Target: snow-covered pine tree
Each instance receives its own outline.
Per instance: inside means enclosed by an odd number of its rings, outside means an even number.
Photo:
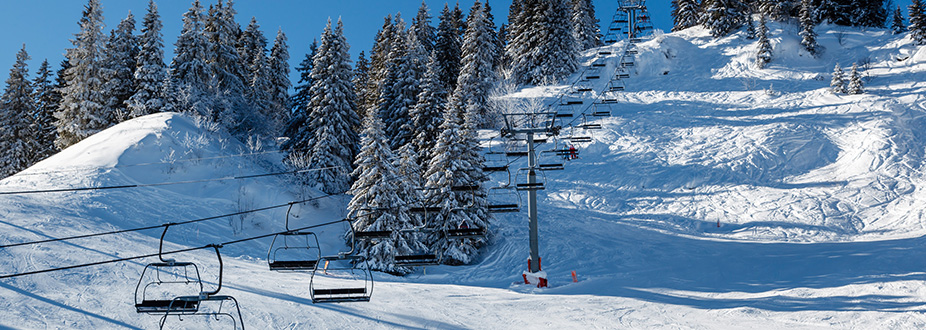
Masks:
[[[249,129],[252,133],[263,134],[272,134],[276,129],[275,115],[271,112],[270,105],[270,95],[269,60],[264,52],[257,52],[253,60],[255,62],[250,65],[255,71],[251,72],[251,76],[247,86],[245,96],[251,111],[249,115],[255,122]]]
[[[300,78],[294,87],[294,93],[290,99],[291,109],[291,113],[296,113],[304,110],[311,96],[309,92],[312,85],[311,74],[313,67],[314,60],[313,59],[317,51],[317,40],[313,39],[313,41],[309,48],[309,52],[305,56],[301,63],[296,67],[296,71],[299,72]]]
[[[148,6],[148,11],[143,20],[143,26],[139,40],[140,45],[135,72],[135,80],[136,90],[126,103],[130,118],[138,117],[163,111],[166,105],[164,89],[164,82],[168,75],[167,69],[163,59],[162,25],[156,4],[151,0]]]
[[[822,47],[817,43],[816,38],[817,34],[814,30],[815,26],[812,16],[811,0],[802,0],[801,4],[800,17],[801,32],[799,34],[802,38],[801,43],[805,50],[807,50],[810,55],[816,58],[822,53]]]
[[[413,141],[415,148],[419,155],[419,164],[425,168],[430,162],[431,151],[440,132],[439,128],[442,121],[442,114],[447,104],[448,93],[441,81],[436,53],[432,51],[427,66],[427,70],[421,81],[421,89],[415,107],[410,113],[413,124],[414,139]]]
[[[502,60],[503,66],[510,67],[514,60],[520,57],[516,56],[522,53],[527,46],[520,43],[524,38],[519,39],[523,32],[525,24],[523,23],[524,17],[522,3],[525,0],[513,0],[509,8],[508,21],[504,32],[505,48],[503,49]]]
[[[921,0],[912,0],[912,4],[908,6],[909,12],[909,20],[910,24],[908,28],[910,32],[910,36],[916,45],[922,45],[926,44],[926,9],[923,5]]]
[[[835,66],[831,81],[830,87],[830,91],[835,94],[843,93],[847,93],[845,75],[843,70],[838,63]]]
[[[748,7],[743,4],[740,0],[705,0],[702,2],[703,12],[701,19],[701,24],[711,31],[711,34],[716,38],[725,36],[742,26],[748,13]]]
[[[540,77],[534,77],[533,83],[536,84],[542,81],[558,81],[573,73],[578,68],[578,54],[577,43],[570,27],[569,8],[563,0],[546,0],[542,10],[543,14],[538,22],[547,28],[543,41],[539,46],[541,60],[539,69]]]
[[[440,207],[441,211],[433,215],[429,214],[429,222],[437,230],[428,235],[427,241],[432,250],[442,256],[442,262],[449,264],[465,264],[471,261],[485,241],[481,239],[454,240],[449,238],[444,234],[447,230],[459,228],[463,226],[484,228],[488,228],[487,218],[483,217],[485,205],[482,187],[472,192],[457,188],[480,185],[484,177],[475,176],[482,170],[479,161],[471,156],[478,146],[472,144],[475,139],[475,131],[472,122],[473,117],[468,113],[464,115],[467,122],[461,123],[461,114],[449,105],[439,129],[440,133],[431,151],[430,162],[425,173],[425,200],[433,202],[428,206]]]
[[[899,34],[907,31],[906,24],[905,26],[904,18],[899,5],[898,5],[892,16],[892,22],[890,28],[893,34]]]
[[[6,83],[6,87],[0,99],[0,141],[4,141],[0,147],[0,177],[7,177],[20,171],[31,165],[33,154],[41,149],[36,140],[36,134],[32,115],[35,111],[32,83],[28,79],[28,70],[26,61],[31,60],[24,46],[17,54],[15,62]]]
[[[352,174],[357,178],[347,193],[353,196],[348,204],[348,216],[352,221],[353,231],[391,231],[393,235],[389,239],[361,240],[356,241],[357,254],[364,257],[372,269],[398,274],[407,274],[412,270],[406,267],[396,267],[393,257],[397,254],[409,254],[426,248],[413,233],[401,233],[400,230],[416,227],[418,224],[408,211],[411,197],[414,191],[394,165],[395,157],[385,140],[382,122],[376,112],[370,112],[364,120],[360,150],[354,162],[356,168]]]
[[[571,7],[571,19],[574,37],[579,44],[579,50],[584,50],[600,46],[601,42],[600,37],[599,21],[594,15],[593,4],[591,0],[569,0]]]
[[[217,118],[213,111],[212,75],[210,64],[206,61],[210,58],[208,42],[204,34],[204,17],[203,8],[198,0],[194,0],[189,10],[183,14],[183,25],[175,45],[175,55],[170,64],[170,76],[171,84],[175,92],[169,94],[170,102],[177,108],[204,116],[211,119]]]
[[[678,8],[677,13],[674,17],[674,25],[671,31],[679,31],[698,25],[700,20],[700,6],[697,0],[675,0],[678,4]]]
[[[369,82],[371,90],[377,98],[371,99],[372,103],[363,105],[368,109],[375,109],[378,105],[378,99],[383,85],[383,81],[386,78],[389,56],[393,49],[392,43],[395,39],[393,35],[394,31],[392,15],[387,15],[384,19],[384,23],[381,29],[377,33],[370,54],[370,80]]]
[[[359,138],[353,128],[361,126],[355,110],[355,97],[351,79],[352,70],[350,64],[349,47],[343,35],[343,24],[339,18],[336,28],[332,29],[330,18],[323,34],[314,60],[312,76],[313,84],[310,92],[312,96],[304,113],[296,114],[287,131],[292,133],[282,148],[288,151],[286,161],[293,166],[318,169],[305,174],[308,183],[319,184],[325,193],[342,193],[351,187],[352,164],[357,152]]]
[[[746,29],[745,34],[746,32],[746,38],[751,40],[757,38],[757,31],[754,23],[753,16],[751,13],[746,15],[745,21]]]
[[[760,15],[759,25],[756,32],[758,36],[758,47],[756,57],[756,66],[761,69],[765,67],[772,59],[772,48],[768,36],[769,29],[767,27],[765,15]]]
[[[445,6],[439,18],[439,23],[437,33],[437,39],[435,45],[435,49],[437,56],[441,80],[448,90],[452,90],[456,85],[456,81],[460,71],[462,51],[462,38],[457,27],[463,23],[456,21],[456,16],[446,3]],[[460,10],[457,6],[456,10]]]
[[[850,72],[849,79],[846,89],[848,94],[852,95],[864,93],[864,85],[862,81],[861,76],[859,72],[857,63],[854,63]]]
[[[454,91],[449,101],[449,106],[456,107],[455,111],[461,114],[472,111],[477,127],[489,127],[495,120],[494,116],[490,113],[488,103],[488,94],[496,78],[493,68],[495,60],[491,51],[492,38],[490,33],[492,30],[479,0],[474,3],[474,9],[469,17],[466,32],[464,36],[462,51],[462,68]]]
[[[136,61],[139,51],[138,39],[133,35],[135,28],[135,20],[130,11],[127,17],[120,22],[116,29],[112,31],[106,46],[103,64],[103,74],[104,78],[103,89],[106,111],[114,114],[116,121],[123,121],[129,118],[126,102],[136,91],[136,87],[134,75],[136,67]]]
[[[30,163],[34,164],[44,159],[53,154],[56,150],[54,143],[57,133],[55,128],[53,115],[57,108],[60,100],[60,96],[55,89],[56,87],[51,80],[51,72],[47,60],[44,60],[37,71],[33,86],[34,91],[33,98],[35,105],[35,110],[32,116],[34,123],[34,138],[38,149],[32,154]]]
[[[273,132],[276,134],[290,118],[289,90],[291,83],[289,76],[290,72],[288,63],[290,56],[288,50],[287,39],[282,29],[279,29],[271,50],[268,76],[269,80],[269,107],[268,115],[272,122]]]
[[[264,69],[258,65],[260,61],[255,59],[262,53],[266,56],[267,48],[267,39],[261,30],[256,18],[253,15],[246,29],[239,34],[236,47],[241,62],[245,65],[246,71],[246,81],[253,81],[257,72]]]
[[[413,20],[409,33],[415,34],[420,43],[424,46],[425,49],[429,54],[434,48],[437,36],[435,28],[431,24],[431,20],[432,18],[430,14],[429,9],[425,1],[422,1],[421,5],[418,10],[417,14]]]
[[[270,100],[270,77],[269,58],[267,54],[267,41],[257,22],[256,18],[253,17],[245,30],[238,35],[237,50],[240,58],[245,67],[246,82],[245,97],[251,110],[250,114],[253,118],[255,124],[251,128],[252,132],[269,133],[276,131],[276,116],[271,109]]]
[[[414,39],[415,45],[419,52],[423,49],[415,36],[405,31],[405,23],[400,14],[396,14],[392,29],[393,40],[389,42],[392,46],[386,60],[385,75],[380,87],[377,108],[385,126],[384,130],[390,146],[394,151],[405,144],[410,138],[408,129],[409,117],[408,112],[410,108],[414,106],[419,91],[418,82],[422,73],[417,64],[408,56],[410,52],[410,40]]]
[[[490,52],[493,58],[493,70],[497,69],[501,65],[504,49],[504,45],[503,40],[500,39],[498,30],[494,20],[494,16],[491,11],[492,10],[488,0],[486,0],[482,7],[488,21],[489,22],[490,36],[492,43]],[[594,16],[594,8],[589,9]]]
[[[787,19],[798,4],[792,0],[758,0],[758,6],[759,12],[762,13],[769,18],[773,20],[782,20]]]
[[[888,17],[888,12],[887,7],[884,6],[884,0],[863,0],[851,2],[854,7],[852,13],[854,26],[871,27],[881,28],[884,27]]]
[[[370,84],[370,64],[365,55],[365,51],[361,51],[358,55],[357,60],[355,64],[352,82],[354,86],[355,92],[357,99],[357,106],[358,116],[362,118],[366,118],[367,109],[364,105],[369,104],[374,104],[377,97],[372,89],[372,84]]]
[[[204,32],[209,43],[209,63],[211,67],[214,86],[212,91],[216,97],[214,116],[214,120],[229,129],[232,133],[240,136],[247,135],[249,130],[259,126],[256,116],[251,116],[251,111],[244,96],[247,85],[245,81],[246,70],[236,50],[236,44],[240,28],[234,19],[236,12],[233,7],[233,2],[229,0],[223,5],[223,1],[219,0],[216,6],[210,6]]]
[[[79,22],[81,30],[71,41],[74,48],[67,49],[65,55],[69,62],[69,67],[65,74],[66,85],[61,89],[62,97],[59,109],[55,114],[58,136],[55,143],[58,148],[63,149],[114,124],[113,114],[106,111],[102,92],[103,76],[102,63],[106,38],[103,32],[104,27],[102,11],[100,0],[89,0]]]

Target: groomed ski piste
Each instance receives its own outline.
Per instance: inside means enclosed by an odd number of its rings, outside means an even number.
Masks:
[[[496,215],[492,243],[474,265],[428,267],[403,278],[374,272],[375,285],[370,303],[311,304],[307,274],[270,272],[266,264],[270,238],[223,246],[224,274],[222,293],[238,299],[247,329],[327,328],[554,329],[913,329],[926,327],[926,237],[926,192],[919,188],[925,184],[926,48],[883,30],[866,31],[834,26],[818,27],[819,43],[827,49],[818,60],[802,52],[796,26],[771,23],[770,39],[775,50],[772,62],[762,71],[753,66],[756,44],[741,32],[716,40],[700,27],[651,37],[634,46],[638,52],[624,91],[603,94],[608,78],[592,81],[593,91],[574,95],[588,104],[607,97],[618,101],[587,143],[577,143],[581,158],[566,162],[566,170],[545,174],[546,189],[540,192],[540,249],[550,288],[521,285],[528,252],[526,211]],[[320,192],[294,185],[286,175],[239,179],[229,178],[286,171],[275,166],[281,155],[245,145],[182,114],[161,113],[125,122],[87,139],[0,183],[0,192],[128,185],[136,188],[0,195],[0,245],[181,222],[323,196]],[[149,258],[0,280],[0,328],[157,328],[161,317],[135,313],[134,289]],[[93,238],[0,249],[0,276],[31,271],[157,253],[162,228]],[[283,231],[286,207],[170,228],[165,237],[165,250],[180,250]],[[344,218],[347,196],[334,196],[294,208],[291,225],[306,226]],[[864,95],[837,95],[827,91],[836,62],[846,69],[859,62],[867,81]],[[199,264],[207,287],[217,284],[217,262],[213,250],[201,249],[170,256]],[[167,317],[164,328],[232,328],[231,319],[197,316]],[[347,227],[340,224],[312,229],[319,235],[323,255],[347,250],[342,237]],[[571,85],[526,88],[508,96],[555,102]],[[617,66],[623,42],[608,46],[616,55],[604,57],[610,70]],[[585,66],[596,59],[599,49],[582,54]],[[486,141],[498,132],[483,131]],[[581,80],[579,72],[569,82]]]

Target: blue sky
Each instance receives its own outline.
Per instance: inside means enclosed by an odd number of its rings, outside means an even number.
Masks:
[[[256,17],[264,33],[272,41],[278,28],[282,28],[289,39],[291,66],[295,66],[304,56],[312,40],[320,35],[329,17],[335,20],[340,17],[344,20],[346,36],[355,57],[360,51],[369,49],[376,32],[382,25],[384,16],[400,12],[410,22],[422,0],[237,0],[234,5],[238,12],[237,21],[245,27],[252,16]],[[79,29],[77,24],[86,1],[82,0],[30,0],[26,1],[0,1],[0,28],[4,31],[0,36],[0,79],[5,80],[14,61],[16,53],[24,43],[33,60],[29,62],[30,76],[34,74],[42,60],[47,58],[56,71],[66,48],[71,47],[70,40]],[[168,58],[172,56],[173,45],[181,28],[181,16],[189,7],[192,0],[156,0],[162,18],[165,48]],[[131,11],[136,17],[136,27],[140,30],[142,18],[146,12],[148,0],[102,0],[107,33]],[[671,27],[669,0],[652,0],[647,2],[656,28],[668,31]],[[606,24],[617,7],[617,0],[594,0],[599,19]],[[506,20],[511,0],[489,0],[498,25]],[[436,24],[436,18],[447,1],[443,0],[426,0]],[[458,2],[466,13],[475,0],[462,0]],[[201,0],[205,7],[217,0]],[[905,7],[910,0],[894,0]]]

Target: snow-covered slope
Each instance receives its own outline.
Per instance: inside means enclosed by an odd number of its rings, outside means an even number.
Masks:
[[[926,300],[926,261],[920,256],[924,242],[924,156],[926,49],[890,33],[825,26],[818,29],[825,52],[818,60],[801,51],[795,26],[770,24],[775,57],[765,70],[752,66],[756,43],[739,34],[715,40],[700,28],[657,36],[636,46],[635,66],[623,92],[603,94],[606,78],[591,83],[596,91],[574,95],[588,103],[603,97],[619,100],[589,143],[578,143],[582,158],[569,162],[565,171],[547,173],[540,204],[541,254],[552,288],[538,289],[517,284],[528,253],[526,212],[497,216],[494,241],[475,265],[430,267],[402,279],[378,273],[372,302],[329,305],[311,305],[305,274],[280,274],[266,270],[267,239],[226,246],[224,293],[238,298],[248,328],[614,328],[909,329],[926,327],[922,306]],[[285,176],[203,182],[197,180],[272,172],[279,155],[234,156],[253,150],[180,114],[159,114],[120,124],[0,183],[0,191],[198,181],[194,183],[86,192],[0,195],[0,244],[179,222],[322,195],[289,183]],[[135,285],[148,259],[0,280],[0,328],[155,328],[159,317],[136,314],[132,305]],[[156,230],[1,250],[0,275],[154,253],[162,231]],[[168,249],[180,249],[265,234],[282,229],[285,208],[247,216],[172,227],[167,235]],[[834,95],[828,91],[830,73],[837,62],[844,68],[863,63],[867,93],[860,95]],[[296,208],[296,224],[309,225],[343,217],[343,196]],[[217,279],[215,257],[205,249],[176,256],[200,264],[210,285]],[[168,318],[167,328],[229,327],[228,319]],[[510,95],[552,102],[568,85],[529,88]],[[318,228],[324,251],[343,250],[341,225]],[[607,70],[614,70],[623,42],[608,47]],[[599,52],[590,50],[582,57],[589,66]]]

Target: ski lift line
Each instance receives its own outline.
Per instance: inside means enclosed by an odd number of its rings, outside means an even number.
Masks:
[[[287,233],[287,231],[283,231],[257,236],[251,237],[220,243],[209,244],[202,246],[170,251],[156,253],[138,256],[114,259],[100,261],[75,265],[45,269],[33,271],[3,275],[0,275],[0,280],[19,277],[60,271],[101,265],[128,261],[181,253],[205,249],[221,248],[226,245],[230,245],[269,237],[279,234]],[[341,223],[348,219],[338,219],[340,220],[331,221],[319,224],[294,229],[290,231],[297,231],[321,227]]]
[[[169,182],[154,183],[148,184],[141,184],[121,185],[97,187],[64,188],[36,190],[8,191],[0,191],[0,195],[19,195],[43,193],[72,192],[100,190],[106,190],[162,186],[184,184],[237,180],[250,179],[263,177],[276,176],[288,174],[294,174],[318,171],[339,168],[335,166],[329,167],[280,172],[276,172],[250,175],[236,176],[231,176],[218,178]]]
[[[22,246],[64,241],[110,235],[147,230],[171,226],[182,225],[235,216],[252,213],[262,212],[273,209],[280,208],[327,198],[334,196],[329,194],[298,201],[294,201],[283,204],[276,205],[255,209],[248,210],[227,214],[179,222],[156,225],[144,227],[99,233],[88,234],[59,238],[17,243],[5,245],[0,245],[0,249]]]
[[[74,167],[55,170],[32,172],[23,172],[15,174],[18,176],[25,176],[42,175],[87,170],[113,169],[158,165],[164,165],[188,162],[208,160],[214,160],[252,156],[272,154],[282,153],[286,151],[282,150],[276,150],[274,151],[268,151],[260,152],[208,157],[191,158],[183,159],[167,162],[155,162],[132,164],[112,166],[113,167]],[[298,149],[293,150],[302,151]]]

